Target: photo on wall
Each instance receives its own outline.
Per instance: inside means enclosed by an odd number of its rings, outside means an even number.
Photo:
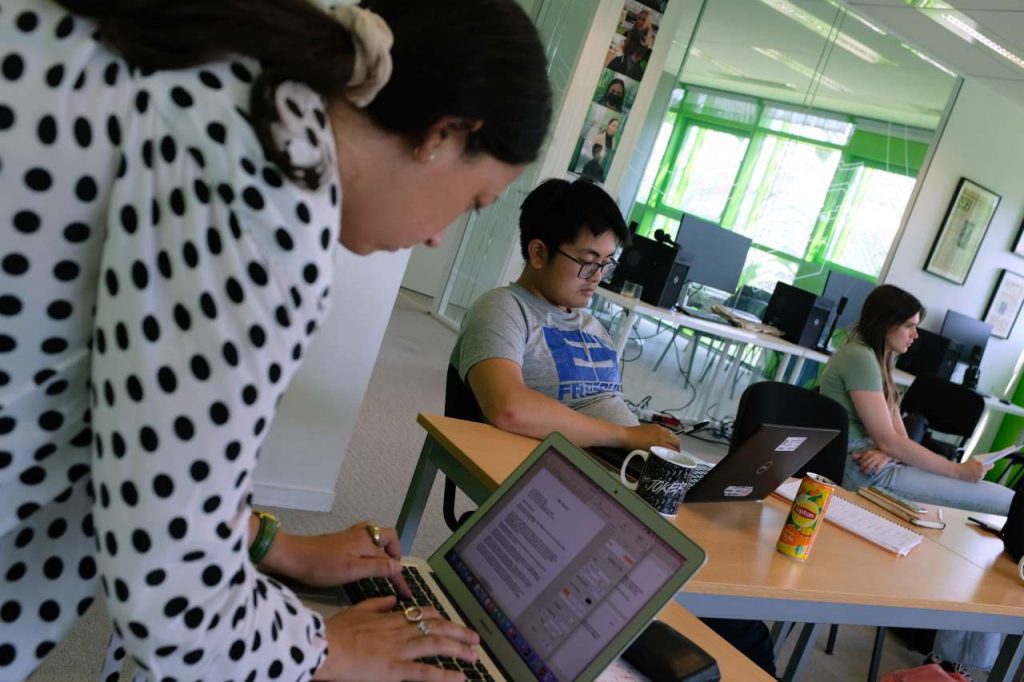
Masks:
[[[660,23],[662,15],[638,0],[626,0],[621,14],[616,33],[611,42],[605,61],[606,68],[635,80],[640,80],[645,73]]]
[[[1000,202],[1000,196],[967,178],[961,178],[927,259],[925,271],[961,285],[966,281],[990,222]]]
[[[627,119],[635,101],[655,43],[667,0],[625,0],[615,32],[611,37],[608,52],[591,100],[590,106],[568,167],[568,172],[603,184],[612,164]]]
[[[606,68],[602,72],[594,97],[593,102],[619,113],[627,113],[631,109],[640,85],[638,81],[631,79]]]
[[[621,130],[622,114],[599,104],[591,104],[584,130],[577,144],[577,148],[571,168],[572,172],[599,182],[603,182],[618,144],[619,135]]]
[[[992,326],[991,335],[1003,339],[1009,338],[1024,303],[1024,276],[1003,269],[986,309],[984,321]]]

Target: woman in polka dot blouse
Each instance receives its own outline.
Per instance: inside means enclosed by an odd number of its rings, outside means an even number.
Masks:
[[[513,0],[364,0],[363,7],[322,7],[305,0],[0,0],[0,680],[24,680],[102,591],[118,638],[149,680],[461,679],[461,675],[412,662],[416,657],[445,654],[472,658],[476,635],[431,613],[431,634],[425,636],[378,600],[322,621],[267,572],[322,584],[396,572],[397,541],[387,529],[376,548],[364,524],[328,537],[301,538],[280,533],[260,566],[252,565],[251,472],[274,411],[328,305],[336,243],[358,254],[434,241],[459,213],[491,204],[537,155],[551,116],[545,61],[536,30]]]

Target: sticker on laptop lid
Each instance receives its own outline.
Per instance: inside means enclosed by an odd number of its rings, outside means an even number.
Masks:
[[[729,497],[746,497],[752,494],[754,489],[753,486],[728,486],[723,491],[724,496]]]
[[[774,449],[777,452],[791,452],[796,450],[808,439],[805,437],[788,437]]]

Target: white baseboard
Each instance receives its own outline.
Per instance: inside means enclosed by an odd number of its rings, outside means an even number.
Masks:
[[[334,500],[334,491],[315,490],[263,483],[254,484],[253,499],[254,506],[268,506],[309,511],[327,512],[331,510]]]

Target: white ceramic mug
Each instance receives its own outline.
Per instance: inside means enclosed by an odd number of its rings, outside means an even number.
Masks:
[[[628,454],[620,469],[620,479],[624,485],[634,491],[664,516],[671,517],[675,516],[689,486],[690,481],[699,462],[689,454],[654,445],[649,451],[636,450]],[[630,461],[635,456],[642,457],[646,462],[637,482],[633,483],[626,479],[626,470]]]

